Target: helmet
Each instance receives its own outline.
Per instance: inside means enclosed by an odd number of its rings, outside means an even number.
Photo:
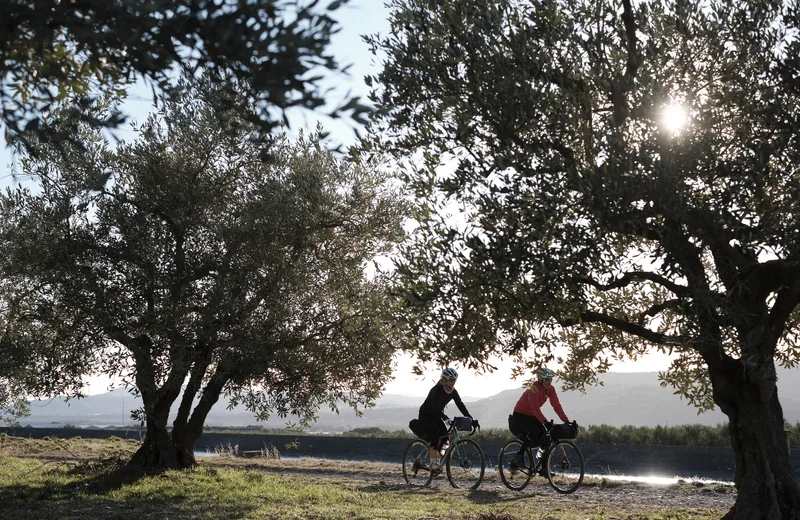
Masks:
[[[441,377],[448,379],[456,379],[458,378],[458,374],[456,370],[452,368],[448,367],[443,370],[441,374]]]
[[[554,375],[553,371],[546,367],[543,367],[538,370],[537,375],[540,380],[545,379],[551,379],[555,376]]]

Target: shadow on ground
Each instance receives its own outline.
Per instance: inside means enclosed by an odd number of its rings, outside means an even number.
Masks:
[[[207,503],[193,503],[182,500],[164,500],[145,498],[126,500],[124,504],[108,499],[73,500],[50,500],[38,502],[5,502],[0,505],[0,518],[19,520],[38,520],[48,518],[56,518],[64,520],[162,520],[166,518],[173,520],[222,519],[238,520],[251,517],[252,507],[242,505],[232,506],[214,506]]]
[[[45,518],[57,518],[61,520],[138,520],[157,519],[184,520],[206,518],[213,519],[222,518],[235,520],[247,517],[254,508],[245,504],[223,505],[204,500],[193,499],[188,496],[151,496],[131,497],[121,501],[109,495],[126,486],[133,485],[142,478],[157,476],[165,472],[124,467],[99,470],[88,465],[78,465],[69,472],[79,476],[78,480],[65,484],[51,483],[40,485],[32,483],[9,485],[0,487],[0,518],[19,520],[37,520]]]

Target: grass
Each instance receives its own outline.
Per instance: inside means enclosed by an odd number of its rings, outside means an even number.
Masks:
[[[252,519],[365,520],[369,519],[450,520],[691,520],[719,518],[723,512],[686,509],[665,510],[661,507],[644,508],[636,499],[601,504],[585,495],[559,496],[543,484],[533,485],[522,493],[512,493],[491,484],[473,492],[451,488],[442,482],[432,488],[413,488],[400,483],[398,464],[348,463],[311,459],[293,461],[223,457],[204,457],[199,467],[189,470],[146,473],[120,468],[113,457],[113,449],[132,451],[136,444],[121,440],[102,442],[83,439],[57,440],[71,451],[85,458],[68,460],[55,446],[57,441],[34,441],[7,437],[0,440],[0,517],[27,520],[43,518],[100,520],[121,519]],[[586,482],[586,489],[603,488],[608,484],[600,479]],[[636,493],[635,484],[627,490]]]
[[[18,456],[48,458],[68,458],[72,459],[97,458],[107,457],[121,453],[133,453],[138,447],[140,443],[136,440],[114,437],[99,439],[82,438],[78,436],[67,439],[46,437],[42,439],[38,439],[10,436],[0,433],[0,456]]]

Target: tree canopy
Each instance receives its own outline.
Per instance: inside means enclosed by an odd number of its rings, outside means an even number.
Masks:
[[[267,0],[223,1],[151,0],[131,2],[111,2],[103,0],[0,0],[4,23],[0,27],[0,122],[5,128],[7,141],[11,142],[32,133],[61,139],[69,135],[55,134],[44,123],[51,108],[66,99],[76,98],[83,109],[99,97],[120,99],[134,81],[143,77],[157,90],[168,86],[176,69],[226,68],[248,85],[247,95],[258,104],[259,110],[251,115],[252,120],[269,130],[281,121],[281,111],[291,107],[318,109],[329,102],[318,81],[327,73],[344,71],[327,49],[331,36],[338,30],[332,14],[348,0],[336,0],[323,7],[318,0]],[[117,110],[104,113],[95,113],[84,121],[101,126],[116,126],[126,119]],[[351,115],[360,120],[365,110],[355,99],[345,99],[330,113]],[[79,109],[75,115],[90,113]]]
[[[274,142],[262,136],[242,111],[257,109],[243,95],[232,101],[237,110],[219,112],[219,97],[230,95],[229,83],[209,74],[201,80],[185,80],[138,130],[138,139],[113,148],[102,140],[97,129],[81,123],[74,147],[63,148],[42,140],[21,162],[23,171],[33,178],[35,191],[22,186],[3,195],[0,234],[3,343],[37,361],[29,370],[51,369],[31,393],[80,392],[80,375],[107,374],[125,381],[142,395],[148,437],[133,462],[172,466],[193,464],[193,448],[208,412],[223,393],[263,418],[272,413],[310,418],[320,405],[365,407],[378,395],[389,377],[398,329],[385,319],[391,308],[383,274],[366,270],[374,257],[389,252],[400,237],[404,203],[377,163],[337,157],[325,149],[317,133],[291,141],[285,136]],[[166,431],[169,410],[177,401],[179,410],[171,432]],[[95,189],[97,176],[110,180]],[[260,158],[268,147],[270,161]]]
[[[420,163],[406,161],[405,178],[420,199],[415,214],[419,224],[397,267],[407,305],[403,318],[411,325],[420,355],[481,365],[491,355],[533,354],[533,364],[560,362],[566,386],[582,387],[618,359],[637,357],[653,349],[676,356],[663,380],[700,407],[718,406],[730,419],[740,497],[730,518],[797,518],[800,493],[786,461],[782,414],[777,397],[775,363],[791,366],[798,361],[796,309],[800,298],[800,15],[797,2],[772,1],[692,2],[681,0],[618,2],[483,0],[394,0],[389,36],[370,38],[374,49],[387,55],[382,71],[373,79],[387,137],[380,143],[400,160],[419,156]],[[769,499],[758,481],[769,474],[777,487],[776,499]],[[679,108],[686,116],[680,130],[666,125],[665,118]],[[566,345],[570,353],[561,360],[555,348]]]

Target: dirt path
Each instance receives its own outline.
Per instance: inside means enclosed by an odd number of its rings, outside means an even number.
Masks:
[[[613,509],[618,507],[630,510],[632,506],[644,509],[728,510],[735,502],[736,492],[733,486],[724,484],[687,483],[667,484],[648,484],[636,482],[611,481],[604,479],[586,479],[580,489],[572,495],[558,495],[543,478],[535,477],[523,491],[513,491],[506,488],[495,472],[488,472],[479,490],[470,492],[452,488],[442,474],[431,483],[431,491],[446,493],[469,493],[471,499],[482,502],[503,501],[531,498],[556,502],[565,505],[578,500],[584,509]],[[298,475],[322,479],[336,479],[349,482],[392,487],[408,487],[403,478],[400,464],[335,461],[319,459],[272,460],[224,457],[203,457],[200,463],[212,466],[248,469],[287,475]]]

